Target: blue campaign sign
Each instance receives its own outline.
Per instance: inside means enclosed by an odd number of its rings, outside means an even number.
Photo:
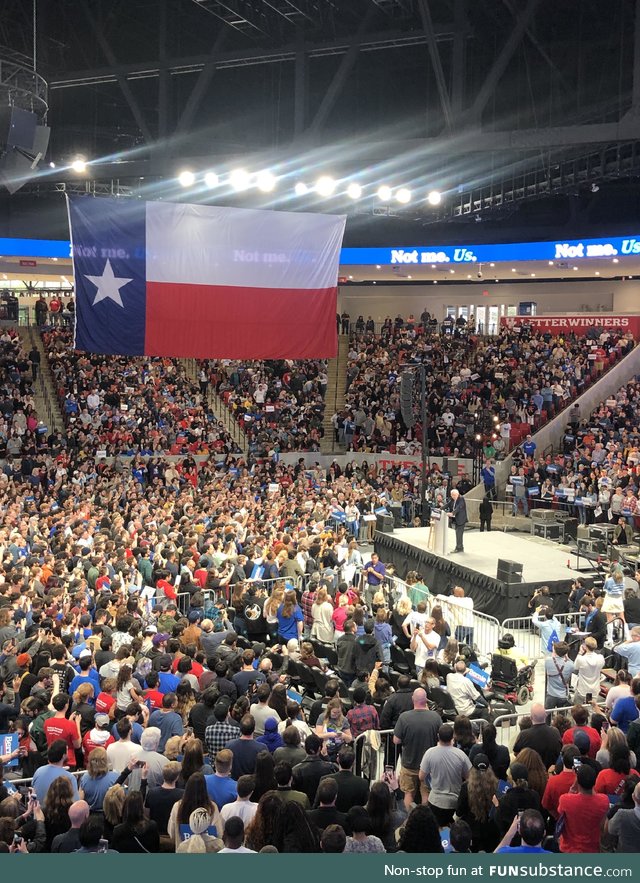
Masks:
[[[588,258],[611,258],[619,256],[640,254],[640,233],[634,236],[593,239],[471,245],[401,246],[390,248],[342,248],[340,265],[415,265],[424,264],[512,262],[517,260],[540,261]]]
[[[494,263],[520,261],[538,261],[599,258],[612,258],[617,256],[640,255],[640,232],[634,235],[596,239],[485,244],[401,246],[378,248],[345,248],[341,250],[340,262],[341,266],[358,265],[393,265]],[[69,258],[72,254],[69,240],[45,240],[0,238],[0,253],[7,256],[30,258],[47,257]]]
[[[18,748],[19,742],[18,734],[14,733],[7,733],[3,734],[0,734],[0,755],[8,755],[14,752]],[[5,767],[10,768],[18,766],[18,758],[16,757],[4,763]]]
[[[465,676],[482,689],[486,687],[490,679],[490,674],[475,663],[471,663]]]
[[[71,258],[71,245],[69,241],[63,240],[46,240],[24,239],[0,238],[0,253],[4,256],[32,258],[40,257],[45,258]]]

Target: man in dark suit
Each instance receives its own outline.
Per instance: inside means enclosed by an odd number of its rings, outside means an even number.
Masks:
[[[355,760],[355,753],[353,748],[345,744],[340,750],[338,756],[339,772],[332,774],[321,779],[318,792],[322,783],[330,779],[336,782],[338,789],[336,803],[336,809],[340,812],[347,813],[352,806],[363,806],[367,804],[369,793],[369,784],[368,780],[354,774],[352,770]],[[320,803],[319,793],[317,793],[313,808],[319,807]]]
[[[464,528],[468,521],[468,519],[465,500],[456,488],[451,491],[451,501],[449,505],[450,510],[448,514],[451,523],[454,527],[456,535],[456,546],[453,552],[464,552],[463,541]]]
[[[306,815],[310,822],[321,832],[328,826],[337,824],[346,829],[347,825],[347,818],[346,814],[338,811],[336,807],[336,801],[338,792],[338,788],[337,784],[333,778],[325,778],[319,783],[318,790],[319,808],[307,811]]]
[[[583,632],[594,638],[597,642],[599,651],[603,649],[607,633],[607,622],[606,615],[599,610],[596,606],[594,597],[589,594],[585,594],[582,599],[581,608],[585,615]]]

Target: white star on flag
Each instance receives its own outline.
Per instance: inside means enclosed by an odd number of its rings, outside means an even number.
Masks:
[[[121,298],[120,289],[133,280],[129,278],[115,277],[109,258],[107,259],[102,277],[84,274],[89,281],[96,286],[98,290],[93,302],[93,306],[105,299],[110,299],[124,309],[124,305]]]

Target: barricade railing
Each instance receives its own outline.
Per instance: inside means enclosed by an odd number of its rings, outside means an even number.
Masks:
[[[520,731],[520,721],[524,718],[530,716],[530,711],[519,711],[512,714],[502,715],[496,718],[493,722],[497,732],[497,743],[505,746],[511,750],[515,742]],[[566,716],[570,716],[572,706],[565,706],[557,708],[551,709],[546,709],[547,722],[556,714],[562,714]]]
[[[393,739],[394,729],[384,730],[367,731],[357,736],[353,743],[356,758],[354,768],[355,774],[371,781],[376,781],[382,778],[386,766],[391,766],[395,771],[401,752],[401,746],[394,743]]]
[[[534,624],[532,616],[508,618],[502,622],[500,636],[509,633],[514,637],[516,649],[521,652],[524,657],[531,659],[541,659],[550,652],[547,648],[548,636],[546,639],[542,638],[540,629]],[[555,629],[557,635],[557,640],[564,640],[568,627],[581,625],[581,615],[576,613],[563,613],[553,615],[560,627]]]

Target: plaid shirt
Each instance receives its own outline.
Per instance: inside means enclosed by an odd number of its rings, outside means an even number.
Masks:
[[[365,704],[361,705],[357,705],[348,711],[347,718],[353,739],[355,739],[360,735],[365,732],[372,729],[379,729],[379,721],[378,714],[375,708],[370,705]]]
[[[306,590],[302,595],[300,605],[304,619],[304,624],[310,628],[313,624],[312,608],[315,601],[316,593]]]
[[[222,750],[226,744],[239,736],[240,732],[238,727],[225,720],[211,725],[207,726],[205,730],[205,743],[207,751],[212,761],[214,761],[218,751]]]

